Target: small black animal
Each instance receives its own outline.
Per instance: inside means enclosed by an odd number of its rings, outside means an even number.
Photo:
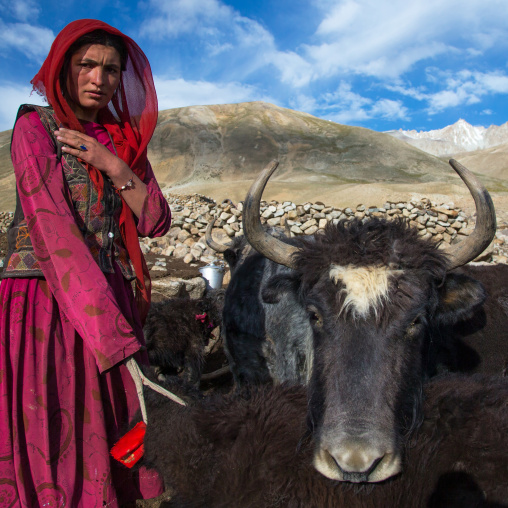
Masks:
[[[204,352],[212,330],[221,324],[221,319],[224,297],[224,289],[208,290],[202,299],[196,300],[185,298],[172,298],[162,302],[153,303],[144,326],[144,332],[149,359],[151,365],[158,368],[160,375],[180,375],[188,382],[194,384],[199,383],[204,363]]]
[[[477,307],[471,316],[454,324],[443,325],[437,332],[447,339],[439,341],[445,346],[441,354],[440,360],[450,371],[467,372],[478,372],[491,374],[506,375],[508,370],[508,265],[504,264],[495,265],[466,265],[455,272],[462,273],[480,282],[486,290],[486,299],[484,305]]]

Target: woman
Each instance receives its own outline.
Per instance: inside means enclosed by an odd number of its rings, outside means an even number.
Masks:
[[[123,361],[132,356],[144,363],[142,324],[150,303],[150,285],[148,271],[139,247],[138,236],[162,236],[170,227],[170,211],[146,158],[146,149],[157,122],[157,102],[149,62],[135,42],[111,26],[97,20],[77,20],[59,32],[40,71],[32,81],[34,89],[46,97],[50,107],[21,106],[13,132],[11,152],[17,183],[18,203],[13,224],[8,231],[9,245],[0,293],[0,506],[63,507],[127,506],[136,499],[155,497],[163,491],[160,479],[146,470],[132,473],[109,457],[110,450],[139,406],[135,388]],[[131,290],[135,279],[136,295]]]

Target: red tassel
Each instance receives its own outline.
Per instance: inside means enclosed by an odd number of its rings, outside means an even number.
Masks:
[[[143,443],[146,430],[146,424],[143,422],[139,422],[134,427],[118,440],[118,441],[112,448],[110,454],[117,460],[129,468],[132,468],[144,454],[144,445]]]
[[[204,324],[206,320],[207,314],[205,313],[203,314],[196,314],[195,317],[196,320],[199,321]]]

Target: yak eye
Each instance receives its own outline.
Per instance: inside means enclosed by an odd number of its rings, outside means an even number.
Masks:
[[[422,323],[422,319],[421,315],[419,315],[411,322],[410,326],[413,327],[420,325]]]
[[[409,325],[407,329],[407,333],[411,334],[411,333],[415,332],[419,325],[421,325],[423,321],[421,315],[417,315]]]
[[[309,319],[311,323],[311,325],[320,327],[321,325],[322,327],[322,319],[320,314],[318,310],[313,306],[309,306],[308,311],[309,315]]]

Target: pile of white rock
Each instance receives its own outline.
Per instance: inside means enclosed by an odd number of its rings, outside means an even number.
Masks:
[[[0,233],[6,232],[8,227],[12,221],[13,219],[14,213],[12,212],[0,212]]]
[[[298,204],[288,201],[281,203],[274,201],[261,201],[261,222],[273,227],[284,227],[289,230],[291,236],[310,235],[322,230],[328,222],[336,223],[343,219],[375,217],[406,217],[424,238],[432,238],[444,245],[459,241],[461,236],[468,236],[474,228],[475,218],[468,215],[452,203],[438,204],[424,198],[405,202],[387,202],[381,207],[371,207],[361,204],[354,208],[343,208],[328,206],[321,202]],[[208,224],[215,218],[213,234],[215,240],[224,243],[229,242],[234,237],[243,235],[242,219],[243,203],[234,204],[229,200],[219,203],[208,197],[199,194],[187,195],[175,195],[171,194],[166,196],[172,212],[172,227],[164,237],[154,239],[144,238],[139,240],[144,253],[150,252],[157,255],[181,258],[186,264],[198,261],[205,263],[222,262],[222,255],[212,250],[206,245],[205,234]],[[499,223],[495,239],[477,261],[496,263],[508,263],[508,225]],[[13,212],[0,212],[0,234],[5,232],[13,217]]]
[[[298,205],[288,201],[281,203],[274,201],[261,203],[261,222],[273,227],[280,226],[289,229],[291,236],[309,235],[323,229],[328,222],[336,223],[343,219],[375,217],[405,217],[417,229],[423,238],[432,238],[443,245],[459,241],[461,236],[468,236],[474,228],[474,217],[470,217],[452,203],[438,204],[425,198],[406,202],[387,202],[381,207],[371,207],[361,204],[354,208],[340,208],[326,205],[320,202]],[[228,242],[233,237],[242,235],[242,202],[235,204],[228,200],[220,204],[205,196],[195,194],[190,196],[166,195],[172,211],[172,227],[166,236],[158,239],[141,239],[142,251],[181,258],[188,264],[198,260],[207,263],[220,261],[223,257],[206,246],[205,238],[206,227],[215,218],[213,234],[215,240],[219,242]],[[490,246],[477,261],[504,263],[508,262],[508,228],[497,230],[496,237]]]

